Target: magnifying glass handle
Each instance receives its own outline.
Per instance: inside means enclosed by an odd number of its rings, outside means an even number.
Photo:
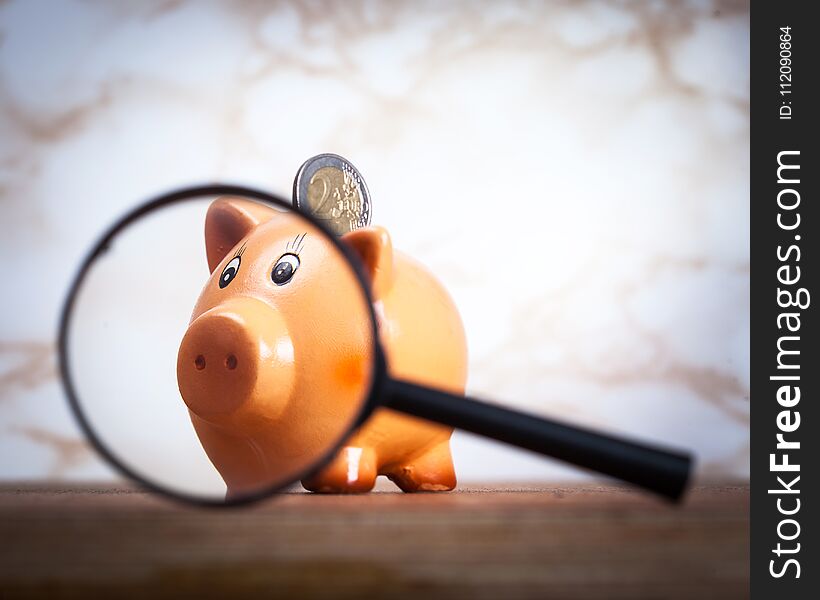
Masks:
[[[391,380],[387,385],[383,405],[394,410],[471,432],[545,455],[625,481],[674,501],[678,500],[685,489],[691,470],[692,458],[686,453],[657,448],[586,429],[504,408],[495,405],[398,380]]]

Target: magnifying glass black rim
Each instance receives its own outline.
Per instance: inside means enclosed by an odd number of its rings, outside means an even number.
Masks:
[[[62,385],[72,412],[84,434],[98,453],[119,472],[148,490],[181,502],[207,507],[229,507],[249,504],[271,496],[298,481],[309,477],[330,461],[344,445],[348,435],[343,436],[317,463],[291,482],[274,485],[254,493],[223,500],[208,499],[192,494],[174,491],[149,479],[129,466],[107,447],[96,433],[83,410],[72,379],[67,348],[72,311],[79,291],[88,272],[96,259],[108,250],[109,244],[118,233],[145,215],[164,207],[207,196],[238,196],[251,198],[295,212],[322,232],[351,265],[367,301],[373,335],[373,347],[374,363],[369,392],[350,428],[349,434],[370,415],[378,404],[378,399],[386,378],[386,363],[378,337],[378,328],[369,285],[357,256],[318,220],[294,207],[290,202],[266,192],[240,185],[221,184],[184,187],[158,196],[134,208],[116,221],[98,239],[84,259],[71,284],[60,315],[58,342],[58,356]]]

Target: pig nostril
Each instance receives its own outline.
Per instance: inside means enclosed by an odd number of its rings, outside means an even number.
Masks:
[[[206,364],[205,358],[204,356],[200,354],[195,359],[194,364],[197,370],[201,370],[205,368]]]
[[[226,357],[225,364],[225,366],[230,370],[234,370],[237,366],[237,361],[238,363],[236,356],[232,354],[231,354]]]

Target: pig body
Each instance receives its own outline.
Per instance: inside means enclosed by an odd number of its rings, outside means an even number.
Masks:
[[[303,219],[246,201],[227,198],[214,201],[206,219],[206,250],[212,275],[199,298],[178,355],[177,376],[181,392],[202,445],[227,484],[228,496],[251,492],[306,471],[356,418],[373,367],[365,324],[370,320],[357,283],[353,286],[346,261],[329,241],[316,232],[306,231]],[[357,230],[341,238],[360,258],[370,284],[379,335],[391,376],[462,394],[466,378],[466,344],[459,314],[445,290],[425,268],[394,250],[386,230],[376,227]],[[386,475],[405,492],[451,490],[457,485],[449,445],[452,429],[379,407],[324,468],[301,483],[315,492],[363,492],[371,490],[378,475]]]
[[[463,393],[466,379],[466,346],[463,328],[456,309],[449,296],[437,280],[423,267],[405,255],[395,252],[390,273],[375,283],[375,306],[382,345],[386,352],[389,372],[392,377],[408,380],[457,393]],[[452,429],[380,407],[352,438],[333,463],[316,477],[303,483],[307,489],[315,491],[367,491],[372,488],[377,475],[386,475],[404,491],[433,491],[454,489],[456,481],[449,445]],[[358,456],[356,481],[350,481],[351,461]],[[387,237],[382,230],[378,235]]]

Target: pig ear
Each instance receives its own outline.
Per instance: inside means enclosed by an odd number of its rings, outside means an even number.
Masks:
[[[275,210],[267,206],[243,199],[227,197],[222,197],[212,202],[207,213],[205,223],[205,238],[207,258],[211,273],[234,246],[257,226],[269,220],[276,214]]]
[[[393,253],[391,239],[387,231],[383,227],[374,226],[359,229],[346,234],[341,237],[342,241],[351,247],[360,258],[364,267],[365,273],[369,276],[374,296],[379,297],[386,293],[392,283],[393,271]]]

